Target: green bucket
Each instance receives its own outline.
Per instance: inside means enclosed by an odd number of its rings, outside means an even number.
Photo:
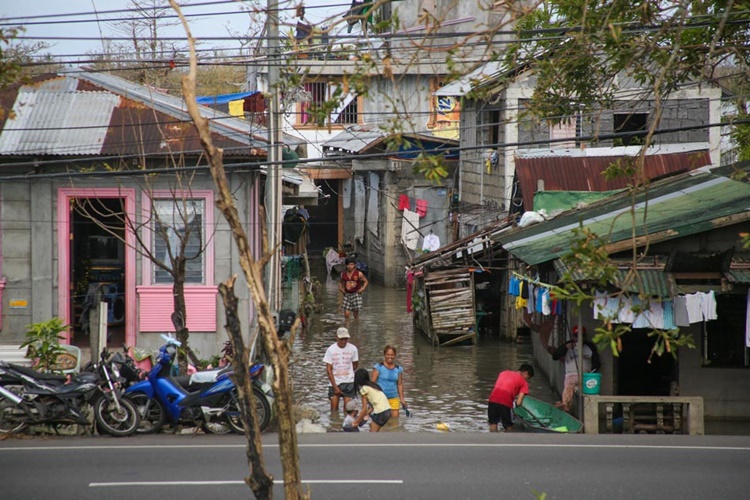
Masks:
[[[583,394],[596,395],[600,393],[601,379],[601,373],[583,373]]]

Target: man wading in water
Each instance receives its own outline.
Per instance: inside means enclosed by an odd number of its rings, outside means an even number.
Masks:
[[[343,306],[345,318],[347,324],[352,311],[355,319],[359,318],[359,312],[362,308],[363,304],[362,294],[367,287],[369,283],[364,274],[356,268],[355,260],[351,257],[347,257],[346,262],[346,270],[341,274],[341,278],[339,284],[339,289],[343,296]]]

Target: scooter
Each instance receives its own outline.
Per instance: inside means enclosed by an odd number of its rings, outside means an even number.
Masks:
[[[199,372],[189,376],[173,376],[172,369],[180,342],[172,337],[161,335],[167,343],[160,348],[155,365],[149,373],[146,380],[137,383],[126,389],[125,396],[136,405],[141,417],[141,425],[137,432],[145,434],[158,432],[168,420],[171,424],[200,425],[207,433],[224,434],[232,431],[244,434],[244,428],[241,417],[237,389],[232,379],[233,371],[231,367]],[[270,386],[261,380],[264,364],[255,364],[248,369],[253,382],[253,392],[259,427],[262,432],[270,423],[273,394]]]

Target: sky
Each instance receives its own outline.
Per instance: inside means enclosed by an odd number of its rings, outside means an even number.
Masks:
[[[0,5],[0,26],[24,25],[27,29],[21,36],[30,37],[29,42],[43,41],[51,46],[45,52],[68,59],[84,55],[88,52],[102,50],[101,37],[117,36],[103,19],[124,16],[124,13],[106,13],[110,11],[130,8],[130,0],[1,0]],[[195,38],[200,39],[206,37],[229,37],[228,28],[234,32],[245,33],[249,25],[249,14],[241,11],[240,2],[224,0],[191,0],[183,9]],[[330,16],[338,17],[349,8],[350,2],[346,0],[305,0],[306,20],[317,24]],[[236,40],[205,41],[201,47],[217,47],[236,50],[241,46]],[[294,7],[303,0],[278,0],[284,18],[291,19],[294,15]],[[180,26],[169,29],[167,36],[184,37],[184,30]],[[65,37],[71,40],[43,40],[42,37]],[[262,1],[259,5],[264,8],[268,2]],[[251,7],[253,2],[241,2]]]

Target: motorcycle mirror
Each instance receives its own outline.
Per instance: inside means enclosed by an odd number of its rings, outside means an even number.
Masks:
[[[167,343],[172,345],[181,346],[181,342],[176,339],[170,335],[161,334],[161,336]]]

